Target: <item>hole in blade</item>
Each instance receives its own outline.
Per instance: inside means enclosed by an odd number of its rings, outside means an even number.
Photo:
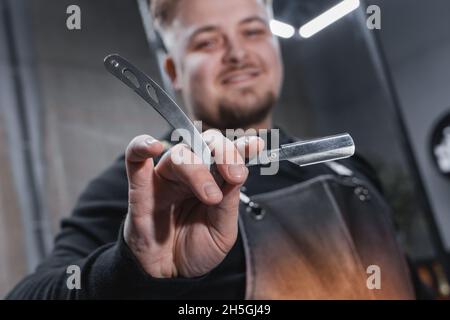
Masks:
[[[135,87],[135,88],[139,88],[140,87],[139,82],[136,76],[129,70],[128,69],[124,69],[122,73]]]
[[[154,102],[159,103],[159,99],[158,98],[155,90],[151,84],[147,84],[146,87],[148,93],[150,97]]]

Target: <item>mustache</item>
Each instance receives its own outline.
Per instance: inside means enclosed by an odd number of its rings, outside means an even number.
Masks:
[[[234,72],[241,71],[245,71],[250,69],[256,70],[260,70],[261,68],[255,64],[253,63],[243,63],[243,64],[236,66],[228,67],[219,73],[219,78],[221,79],[230,74]]]
[[[263,71],[261,67],[253,63],[244,63],[238,66],[236,66],[228,67],[219,73],[218,80],[222,81],[234,73],[238,72],[247,71],[253,71],[258,72]]]

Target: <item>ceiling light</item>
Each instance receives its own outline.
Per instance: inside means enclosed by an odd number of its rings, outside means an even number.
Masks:
[[[360,6],[360,0],[344,0],[335,6],[331,8],[302,26],[299,30],[300,36],[304,38],[308,38],[312,36],[345,16]]]
[[[283,22],[275,20],[271,20],[270,23],[270,28],[273,34],[280,37],[288,39],[295,35],[295,28],[292,26]]]

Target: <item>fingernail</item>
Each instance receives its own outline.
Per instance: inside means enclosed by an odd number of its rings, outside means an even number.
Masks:
[[[228,166],[228,170],[230,175],[236,178],[241,178],[244,174],[244,166],[239,164],[232,164]]]
[[[209,144],[213,142],[214,137],[212,136],[207,136],[203,137],[203,138],[206,144]]]
[[[249,137],[248,138],[247,143],[253,143],[254,141],[258,141],[259,139],[259,137],[257,136],[251,136]]]
[[[145,141],[146,144],[150,146],[151,145],[155,143],[156,141],[155,139],[151,138],[147,138]]]
[[[204,186],[204,190],[208,198],[216,198],[220,197],[221,193],[220,189],[213,183],[206,183]]]
[[[254,141],[258,140],[258,137],[256,136],[245,136],[243,143],[245,145],[249,145],[253,143]]]

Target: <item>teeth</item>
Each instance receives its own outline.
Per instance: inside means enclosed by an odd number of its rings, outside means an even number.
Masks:
[[[239,75],[233,76],[229,78],[224,82],[228,83],[231,82],[235,82],[244,81],[254,77],[254,75],[252,74],[241,74],[243,75]]]
[[[242,75],[238,76],[235,76],[229,79],[229,81],[240,81],[249,79],[251,77],[248,75]]]

